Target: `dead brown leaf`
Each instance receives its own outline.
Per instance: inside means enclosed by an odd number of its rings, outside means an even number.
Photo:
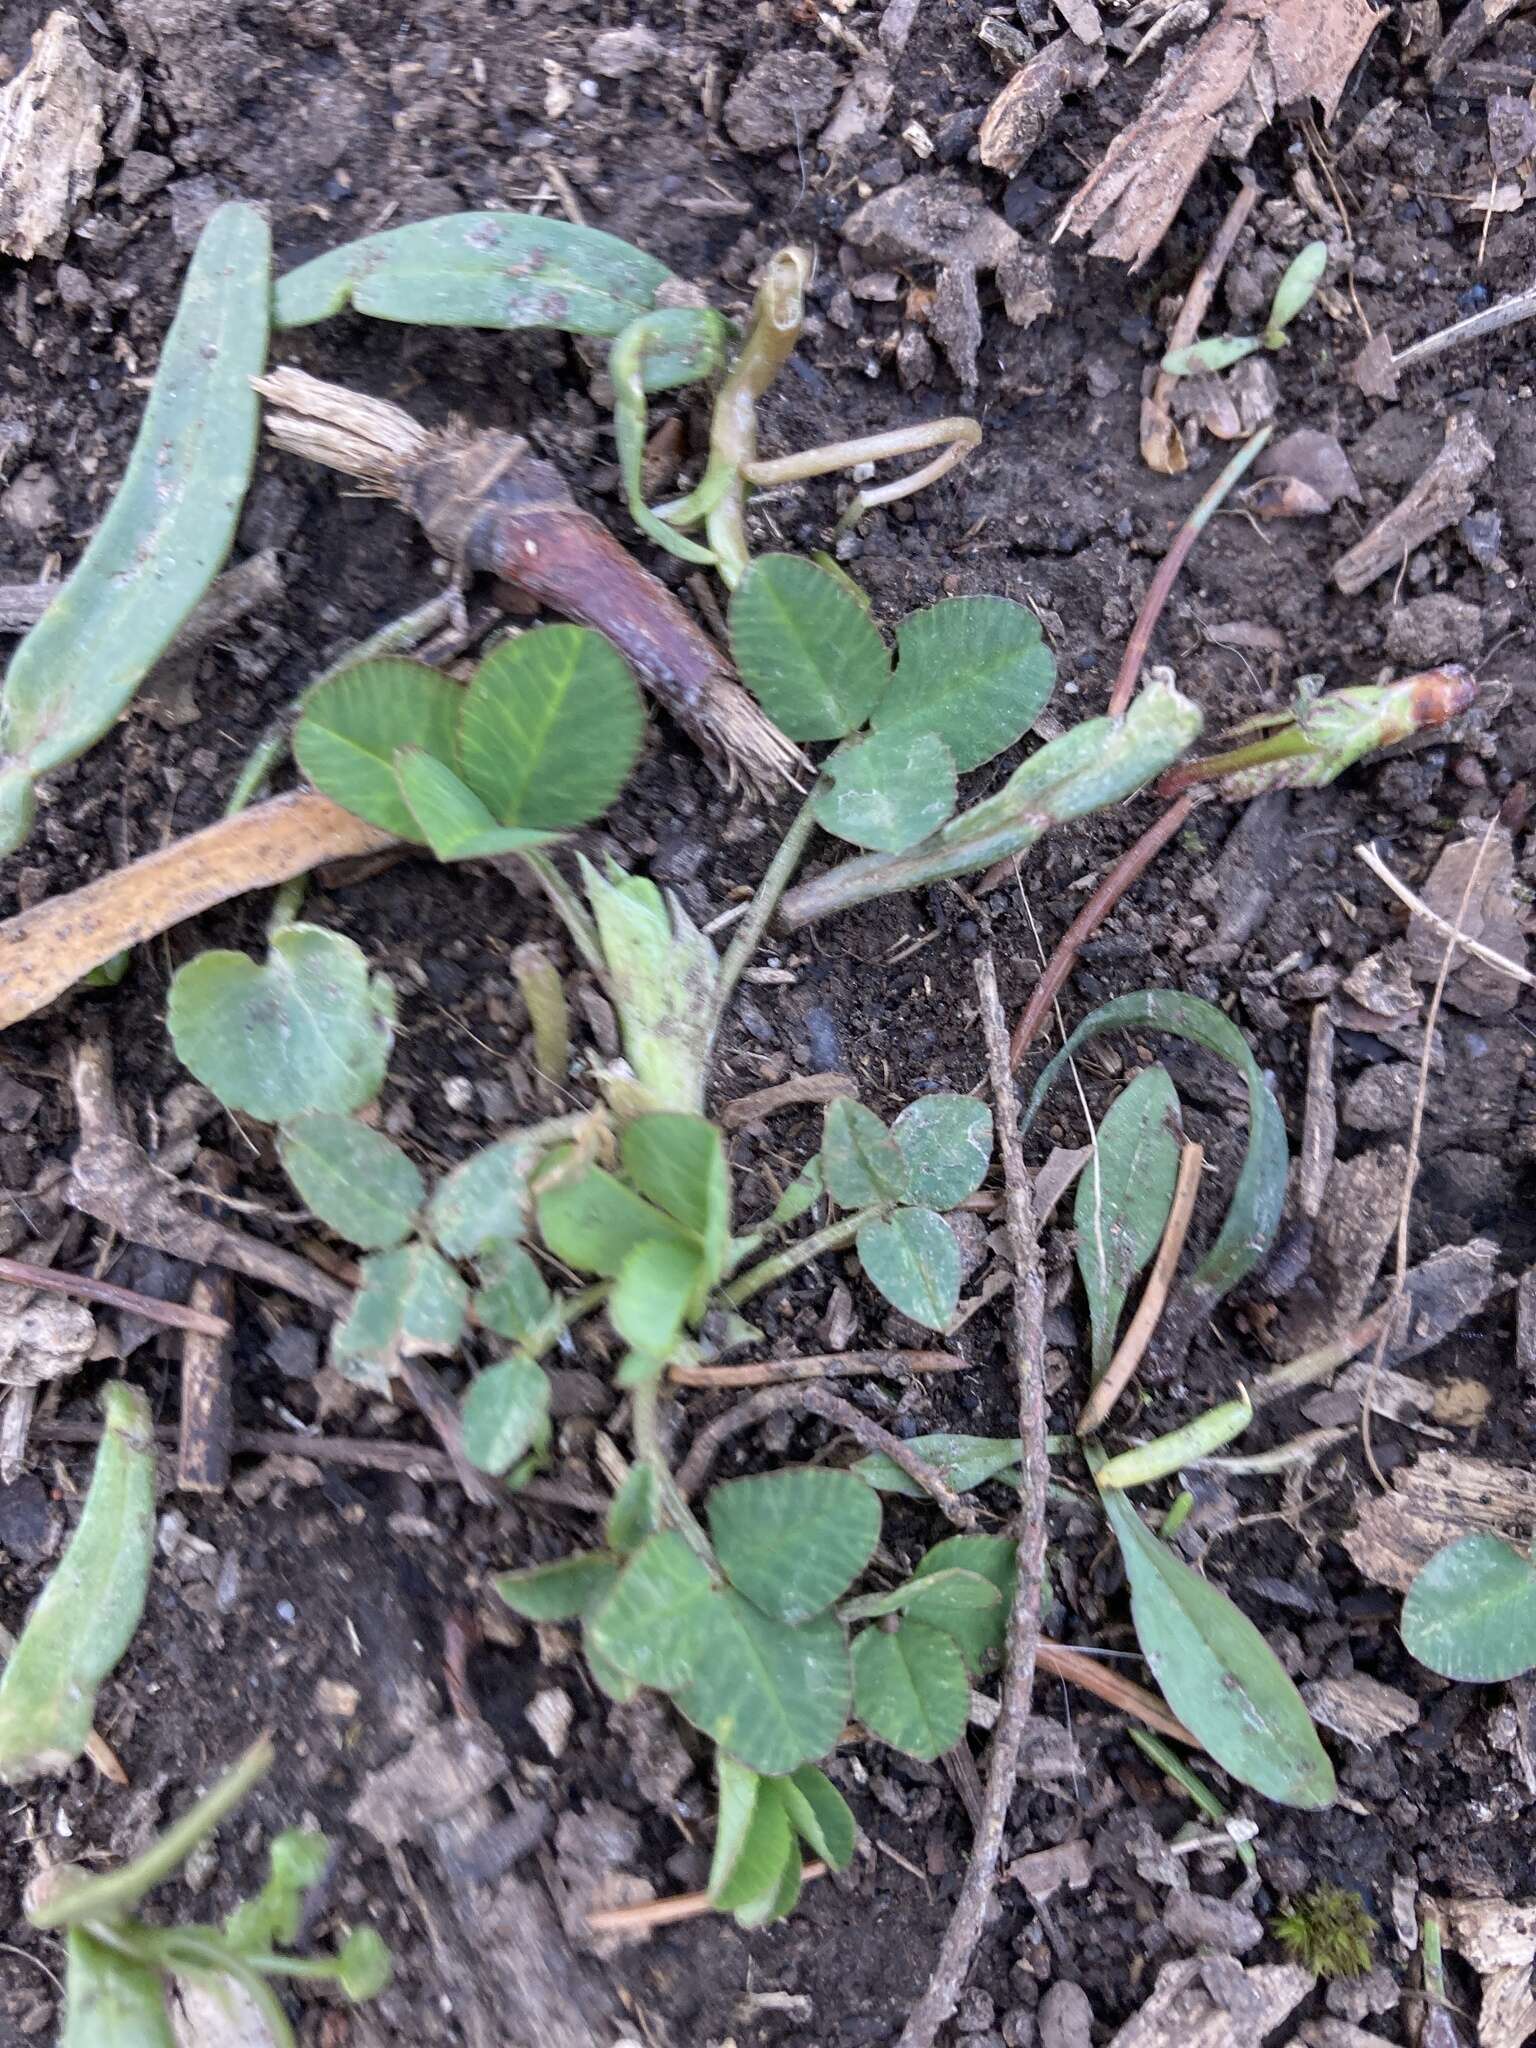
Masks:
[[[1092,252],[1142,266],[1160,244],[1197,172],[1214,149],[1240,161],[1279,107],[1311,97],[1319,101],[1325,120],[1332,117],[1349,76],[1385,11],[1377,14],[1366,0],[1227,0],[1215,22],[1153,89],[1139,115],[1112,143],[1104,158],[1069,202],[1058,230],[1093,235]]]
[[[1514,892],[1515,870],[1512,834],[1499,826],[1490,835],[1482,831],[1446,846],[1420,893],[1427,907],[1462,933],[1523,968],[1527,963],[1526,941]],[[1480,1020],[1502,1016],[1513,1008],[1521,990],[1515,978],[1458,948],[1445,991],[1446,1003]],[[1430,920],[1414,915],[1408,926],[1407,946],[1410,969],[1418,981],[1432,980],[1439,972],[1447,938]],[[1466,899],[1468,881],[1472,881],[1473,895]]]

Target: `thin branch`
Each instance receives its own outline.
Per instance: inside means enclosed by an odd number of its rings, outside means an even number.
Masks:
[[[1450,326],[1422,339],[1390,357],[1389,368],[1392,373],[1417,365],[1461,344],[1479,339],[1536,316],[1536,286],[1530,286],[1501,303],[1485,308]]]
[[[703,1916],[717,1910],[707,1894],[702,1891],[637,1902],[623,1906],[592,1911],[586,1916],[586,1930],[590,1935],[633,1934]],[[803,1883],[826,1875],[827,1866],[820,1861],[805,1864],[801,1874]]]
[[[1343,1335],[1315,1349],[1245,1382],[1255,1409],[1330,1377],[1375,1339],[1384,1323],[1390,1321],[1387,1305],[1382,1305]]]
[[[950,1373],[971,1370],[971,1361],[949,1352],[867,1350],[764,1361],[736,1366],[671,1365],[667,1376],[674,1384],[730,1391],[779,1386],[813,1380],[884,1376],[896,1378],[927,1373]]]
[[[712,1008],[712,1031],[717,1031],[729,1001],[744,971],[750,964],[768,926],[803,857],[815,826],[812,798],[808,797],[786,832],[746,910],[745,916],[721,963]]]
[[[1459,928],[1466,906],[1465,900],[1454,924],[1432,909],[1391,870],[1372,844],[1355,846],[1354,853],[1415,915],[1421,917],[1443,936],[1453,941],[1452,952],[1456,946],[1524,986],[1536,987],[1536,975],[1521,965],[1464,933]]]
[[[1254,434],[1228,463],[1196,505],[1158,565],[1125,650],[1106,713],[1113,718],[1123,715],[1132,700],[1154,629],[1184,561],[1217,510],[1272,437],[1273,428],[1267,425]]]
[[[1190,346],[1197,338],[1217,283],[1259,194],[1254,176],[1245,169],[1238,172],[1240,183],[1220,228],[1195,273],[1169,335],[1164,354]],[[1150,394],[1143,404],[1140,434],[1142,455],[1152,468],[1164,469],[1166,465],[1152,460],[1148,453],[1149,440],[1155,447],[1173,443],[1177,457],[1173,470],[1187,469],[1188,457],[1170,415],[1170,401],[1177,381],[1160,367]]]
[[[868,1452],[884,1455],[928,1494],[957,1528],[974,1532],[980,1519],[975,1509],[951,1489],[939,1473],[905,1443],[819,1384],[813,1382],[768,1388],[728,1410],[699,1432],[678,1472],[676,1481],[685,1499],[698,1494],[723,1444],[774,1414],[796,1409],[807,1411],[852,1435]]]
[[[1073,970],[1084,944],[1160,851],[1182,827],[1193,809],[1194,799],[1185,795],[1169,806],[1159,819],[1126,851],[1097,885],[1060,941],[1038,981],[1015,1028],[1010,1042],[1010,1065],[1016,1068],[1031,1046],[1051,1006]]]
[[[1191,1141],[1182,1148],[1171,1207],[1152,1269],[1134,1317],[1104,1372],[1091,1391],[1077,1422],[1077,1434],[1084,1437],[1099,1429],[1135,1373],[1159,1322],[1192,1218],[1204,1161],[1203,1147]]]
[[[1063,1680],[1123,1711],[1161,1733],[1198,1750],[1204,1746],[1171,1715],[1162,1700],[1089,1652],[1041,1638],[1036,1649],[1038,1669]],[[971,1693],[970,1723],[991,1729],[996,1725],[1000,1710],[998,1702],[981,1693]]]
[[[119,1285],[87,1275],[64,1272],[0,1256],[0,1282],[72,1297],[135,1314],[149,1321],[221,1341],[231,1336],[230,1324],[225,1318],[177,1303],[158,1299]]]
[[[1447,929],[1448,937],[1426,1016],[1397,1223],[1394,1277],[1385,1317],[1372,1354],[1362,1396],[1360,1429],[1363,1454],[1379,1486],[1386,1492],[1388,1483],[1375,1457],[1372,1441],[1373,1397],[1399,1304],[1404,1297],[1409,1257],[1409,1222],[1411,1205],[1418,1172],[1423,1125],[1438,1016],[1456,952],[1459,936],[1486,854],[1497,827],[1497,816],[1490,818],[1472,862],[1453,923]]]
[[[989,952],[974,963],[1005,1181],[1005,1218],[1016,1276],[1012,1296],[1011,1339],[1018,1379],[1018,1408],[1023,1470],[1023,1505],[999,1717],[988,1755],[984,1801],[965,1877],[930,1980],[901,2033],[899,2048],[931,2048],[941,2026],[953,2014],[977,1947],[995,1879],[1030,1706],[1040,1635],[1040,1582],[1045,1550],[1045,1510],[1049,1477],[1045,1421],[1044,1368],[1045,1285],[1031,1188],[1018,1139],[1018,1109],[1011,1076],[1006,1019],[999,998],[994,960]]]

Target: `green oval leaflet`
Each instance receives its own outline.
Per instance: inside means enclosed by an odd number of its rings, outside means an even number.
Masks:
[[[1186,1424],[1148,1443],[1109,1458],[1095,1476],[1101,1489],[1125,1489],[1154,1482],[1215,1451],[1243,1432],[1251,1421],[1254,1408],[1244,1392],[1236,1399],[1214,1406]]]
[[[1093,1374],[1096,1381],[1108,1365],[1128,1291],[1158,1248],[1172,1203],[1179,1156],[1180,1108],[1174,1085],[1161,1065],[1137,1073],[1101,1120],[1089,1161],[1077,1184],[1074,1201],[1076,1258],[1089,1302]]]
[[[154,2048],[178,2048],[169,2015],[169,1983],[161,1971],[151,1965],[130,1960],[82,1928],[70,1928],[66,1940],[66,2013],[58,2048]]]
[[[721,1565],[733,1585],[757,1606],[786,1624],[798,1625],[837,1601],[865,1568],[880,1537],[881,1509],[873,1490],[849,1473],[810,1467],[796,1467],[725,1482],[713,1489],[708,1502],[709,1527]]]
[[[1258,351],[1262,345],[1259,340],[1249,337],[1217,336],[1166,353],[1159,366],[1166,375],[1176,378],[1217,374]]]
[[[1278,283],[1271,305],[1264,342],[1271,348],[1279,347],[1285,339],[1285,331],[1312,298],[1327,270],[1328,250],[1326,242],[1320,239],[1307,243],[1292,260]]]
[[[1226,1059],[1243,1076],[1248,1095],[1250,1121],[1249,1141],[1228,1211],[1215,1241],[1182,1289],[1190,1314],[1206,1312],[1255,1266],[1274,1238],[1284,1201],[1288,1156],[1284,1121],[1244,1037],[1223,1013],[1199,998],[1171,991],[1139,991],[1110,1001],[1084,1019],[1043,1071],[1026,1105],[1021,1128],[1027,1131],[1045,1096],[1073,1054],[1086,1042],[1112,1029],[1157,1029],[1192,1041]]]
[[[659,288],[672,280],[665,265],[615,237],[557,219],[507,211],[477,211],[435,217],[361,238],[299,266],[277,280],[272,323],[280,330],[312,324],[346,308],[395,322],[504,330],[548,327],[575,334],[614,337],[634,318],[653,309]]]
[[[1529,1557],[1489,1531],[1474,1531],[1439,1549],[1419,1571],[1403,1602],[1400,1630],[1406,1647],[1419,1662],[1442,1676],[1472,1683],[1491,1683],[1514,1678],[1536,1666],[1536,1570]]]
[[[351,1116],[322,1112],[300,1116],[285,1124],[278,1137],[279,1154],[286,1173],[306,1206],[343,1237],[366,1250],[388,1249],[402,1242],[410,1233],[427,1191],[417,1166],[390,1139]]]
[[[0,699],[0,788],[5,789],[0,853],[14,850],[31,826],[27,780],[77,757],[110,729],[224,562],[233,540],[256,452],[259,408],[251,382],[266,360],[271,240],[265,219],[255,207],[229,203],[212,214],[194,253],[123,480],[72,576],[11,657]]]
[[[127,1649],[144,1608],[153,1557],[155,1461],[151,1415],[145,1394],[124,1382],[114,1381],[101,1394],[105,1425],[80,1521],[26,1622],[0,1678],[0,1782],[11,1784],[61,1772],[83,1754],[91,1732],[97,1690]]]
[[[952,1230],[944,1218],[930,1209],[902,1207],[887,1219],[873,1219],[860,1229],[856,1241],[859,1259],[866,1276],[892,1306],[922,1326],[943,1332],[947,1327],[957,1307],[961,1276],[960,1251]]]
[[[961,1739],[967,1725],[969,1686],[965,1664],[956,1641],[936,1627],[908,1618],[893,1632],[868,1627],[855,1638],[852,1653],[855,1715],[870,1732],[911,1756],[930,1762]]]
[[[1331,1804],[1336,1794],[1333,1769],[1300,1696],[1280,1662],[1253,1624],[1218,1590],[1151,1533],[1122,1492],[1102,1491],[1100,1501],[1119,1544],[1131,1589],[1133,1622],[1146,1659],[1171,1708],[1216,1761],[1242,1782],[1280,1803],[1314,1810]]]

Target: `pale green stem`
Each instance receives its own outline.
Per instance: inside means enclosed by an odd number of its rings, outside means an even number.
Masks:
[[[782,458],[744,463],[740,470],[745,481],[757,488],[769,488],[933,448],[941,452],[910,475],[858,492],[838,520],[837,532],[845,532],[869,511],[916,494],[955,468],[983,438],[980,424],[967,416],[951,417],[823,445]]]
[[[606,982],[607,967],[596,927],[575,892],[560,874],[552,860],[540,850],[525,850],[518,856],[535,875],[565,926],[585,965]]]
[[[720,491],[705,518],[705,532],[723,582],[734,589],[750,564],[744,522],[745,488],[742,471],[756,456],[757,404],[797,345],[804,317],[804,291],[810,264],[803,250],[788,248],[772,257],[758,295],[748,336],[717,397],[712,420],[710,460],[700,491]]]
[[[843,1217],[754,1266],[724,1291],[724,1298],[731,1307],[739,1307],[752,1297],[820,1256],[843,1249],[854,1242],[864,1225],[888,1215],[888,1205],[874,1205]]]
[[[813,809],[816,787],[790,825],[758,887],[722,961],[717,984],[710,1037],[717,1031],[730,998],[756,951],[804,855],[815,824]]]
[[[270,1740],[262,1737],[227,1774],[137,1858],[114,1871],[74,1883],[29,1910],[28,1917],[38,1928],[75,1925],[87,1920],[120,1918],[156,1885],[171,1877],[191,1853],[245,1798],[271,1766],[274,1754]]]
[[[683,1496],[661,1445],[658,1426],[658,1380],[652,1377],[634,1388],[631,1398],[631,1425],[635,1449],[641,1461],[651,1472],[659,1506],[668,1521],[676,1528],[713,1575],[719,1571],[709,1539]]]

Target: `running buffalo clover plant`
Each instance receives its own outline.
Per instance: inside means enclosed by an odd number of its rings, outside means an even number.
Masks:
[[[293,2027],[273,1985],[284,1980],[333,1984],[350,2003],[376,1997],[390,1981],[390,1956],[381,1936],[369,1926],[355,1927],[332,1955],[291,1954],[300,1934],[307,1897],[326,1875],[331,1855],[325,1836],[310,1828],[284,1830],[269,1843],[269,1876],[259,1892],[236,1907],[220,1927],[145,1922],[136,1911],[149,1891],[170,1879],[248,1795],[273,1762],[272,1745],[257,1743],[215,1786],[132,1860],[110,1871],[88,1874],[77,1865],[54,1865],[33,1882],[24,1901],[27,1919],[39,1930],[63,1932],[65,1944],[65,2013],[59,2048],[170,2048],[189,2040],[241,2043],[241,2048],[296,2048]]]

